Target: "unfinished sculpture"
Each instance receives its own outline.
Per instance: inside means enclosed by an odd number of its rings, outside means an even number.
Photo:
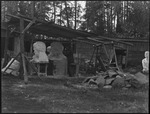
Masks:
[[[6,74],[11,74],[15,76],[18,76],[19,75],[19,69],[20,69],[20,62],[16,60],[14,60],[14,58],[11,59],[5,67],[1,70],[3,72],[5,71]],[[13,61],[13,63],[10,65],[11,62]],[[6,70],[7,67],[8,69]],[[9,69],[8,66],[9,66]],[[14,60],[14,61],[13,60]],[[10,65],[10,66],[9,65]],[[5,70],[6,70],[6,71]]]
[[[47,49],[47,51],[50,55],[51,50],[51,46],[48,46]]]
[[[143,72],[149,72],[149,51],[146,51],[145,54],[145,58],[142,60]]]
[[[48,55],[49,59],[53,61],[54,62],[55,70],[53,74],[56,76],[66,76],[67,74],[67,57],[63,54],[63,50],[64,48],[62,44],[58,42],[53,42],[51,45],[50,54]]]
[[[47,74],[52,76],[53,74],[54,66],[53,61],[49,59],[49,63],[47,68],[48,70],[47,69]],[[49,55],[51,52],[51,46],[48,46],[47,49],[47,54]]]
[[[30,61],[37,63],[43,63],[41,62],[45,63],[48,63],[48,56],[46,54],[46,47],[45,43],[38,41],[39,42],[35,42],[33,45],[34,55],[32,60]]]

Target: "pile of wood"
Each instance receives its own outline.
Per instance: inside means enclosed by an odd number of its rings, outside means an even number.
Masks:
[[[120,71],[108,70],[105,72],[100,73],[96,76],[88,77],[83,81],[83,85],[89,86],[90,85],[95,85],[99,88],[117,88],[128,89],[132,87],[137,88],[141,87],[142,85],[149,84],[149,81],[148,76],[144,75],[143,73],[139,72],[134,75],[129,73],[125,73]]]

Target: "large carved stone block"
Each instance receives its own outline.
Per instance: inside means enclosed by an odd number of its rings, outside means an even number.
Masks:
[[[64,48],[62,44],[58,42],[53,42],[51,45],[50,51],[48,56],[50,60],[52,60],[54,63],[55,70],[54,71],[54,75],[57,76],[66,76],[67,74],[67,57],[63,54],[63,50]]]
[[[48,63],[48,56],[46,54],[46,47],[45,43],[39,41],[37,42],[36,42],[33,44],[34,54],[32,61],[34,62],[38,62],[41,63],[39,62],[45,63],[43,62]]]

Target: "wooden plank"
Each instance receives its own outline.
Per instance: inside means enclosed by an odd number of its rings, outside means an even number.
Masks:
[[[113,46],[114,55],[115,59],[115,63],[118,70],[120,71],[120,69],[118,65],[117,56],[116,55],[115,46]]]
[[[22,34],[23,34],[31,27],[34,22],[35,24],[35,17],[26,27],[22,32]]]
[[[108,57],[108,52],[104,44],[103,43],[103,48],[108,59],[110,60],[109,55]]]
[[[108,42],[103,44],[101,43],[96,44],[96,46],[108,45],[112,44],[112,42]]]
[[[98,40],[94,38],[95,39],[88,37],[87,38],[87,39],[100,43],[104,44],[106,42],[100,41]]]
[[[15,18],[20,19],[20,18],[21,17],[10,14],[7,13],[6,16],[7,16]],[[24,18],[25,21],[30,22],[31,22],[31,19]]]
[[[6,34],[6,38],[4,39],[5,41],[4,54],[4,64],[2,65],[6,65],[7,60],[7,56],[8,46],[9,37],[10,35],[8,31],[8,26],[7,24]]]
[[[128,45],[133,46],[133,44],[131,43],[124,42],[117,39],[118,40],[111,38],[104,37],[102,36],[98,36],[97,38],[93,37],[94,38],[98,40],[101,38],[104,39],[116,42]]]
[[[19,52],[18,54],[10,63],[4,71],[3,73],[5,73],[5,72],[11,65],[17,58],[20,54]]]
[[[45,22],[47,21],[42,21],[38,19],[36,19],[36,22],[41,23],[46,25],[44,26],[53,27],[53,30],[55,27],[58,31],[59,28],[61,31],[66,31],[70,33],[71,34],[76,34],[76,37],[81,36],[87,37],[88,36],[97,36],[95,34],[91,33],[78,30],[75,30],[70,28],[64,27],[56,24]],[[24,18],[25,21],[31,22],[33,19],[29,17],[24,16],[24,15],[19,14],[16,16],[9,14],[7,14],[7,16],[14,17],[15,18],[19,18],[17,19],[21,18],[19,17]],[[44,32],[43,34],[45,34]],[[49,34],[48,36],[50,36]]]
[[[127,67],[129,54],[129,50],[127,46],[127,48],[126,52],[127,50],[126,54],[126,58],[125,67]]]

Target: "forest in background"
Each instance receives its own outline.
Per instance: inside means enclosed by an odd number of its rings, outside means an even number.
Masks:
[[[141,39],[145,38],[149,38],[149,23],[150,17],[149,19],[150,2],[148,1],[85,1],[85,7],[83,8],[79,1],[1,1],[1,22],[6,22],[7,20],[8,19],[4,18],[6,13],[12,14],[14,15],[21,14],[30,17],[34,16],[38,19],[49,22],[52,22],[59,25],[68,27],[74,29],[87,31],[96,33],[97,34],[103,36],[111,37],[128,38],[137,38]]]

